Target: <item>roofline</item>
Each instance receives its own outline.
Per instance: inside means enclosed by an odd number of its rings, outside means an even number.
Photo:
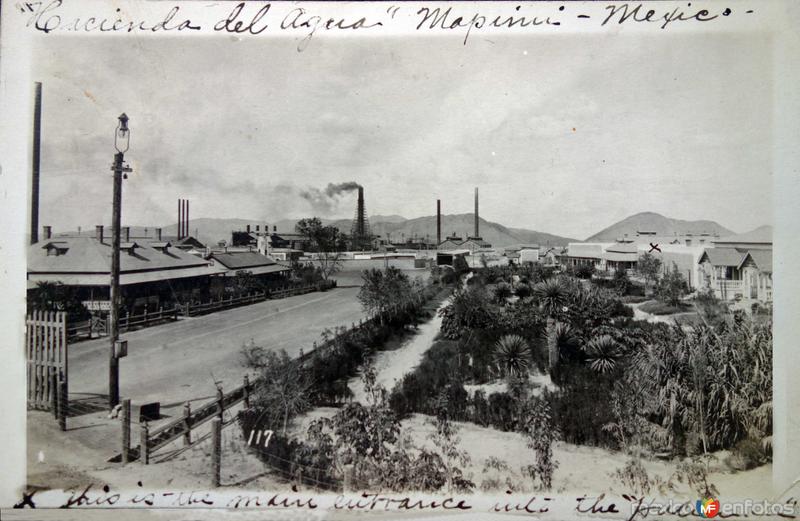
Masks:
[[[205,262],[204,263],[179,266],[173,266],[156,268],[128,270],[121,270],[120,274],[153,272],[195,268],[209,267],[209,263]],[[32,271],[28,270],[27,274],[39,274],[44,275],[53,274],[76,275],[86,275],[107,274],[110,276],[110,271]]]

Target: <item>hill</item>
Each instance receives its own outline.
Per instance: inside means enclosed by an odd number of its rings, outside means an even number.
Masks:
[[[707,220],[689,221],[669,218],[655,212],[642,212],[626,218],[608,227],[586,239],[586,242],[611,242],[625,235],[632,237],[636,235],[637,231],[648,231],[655,232],[659,235],[667,235],[684,234],[688,232],[707,232],[713,234],[717,234],[721,237],[733,235],[733,232],[714,221]]]

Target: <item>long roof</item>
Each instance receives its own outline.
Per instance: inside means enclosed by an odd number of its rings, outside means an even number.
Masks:
[[[276,263],[272,258],[257,252],[247,251],[242,252],[213,253],[212,258],[224,266],[229,269],[241,269],[275,265]]]
[[[736,243],[747,244],[772,244],[773,240],[772,235],[772,226],[763,226],[741,234],[737,234],[712,240],[715,244],[732,244]]]
[[[107,285],[109,281],[112,248],[110,238],[100,242],[96,237],[86,236],[70,237],[64,235],[41,241],[28,247],[27,256],[28,280],[44,281],[60,281],[66,284],[83,285]],[[124,285],[137,283],[216,274],[218,271],[211,267],[208,261],[174,247],[154,247],[159,241],[143,239],[136,239],[134,248],[129,251],[122,251],[120,255],[120,284]],[[58,255],[48,255],[49,250],[56,248]]]

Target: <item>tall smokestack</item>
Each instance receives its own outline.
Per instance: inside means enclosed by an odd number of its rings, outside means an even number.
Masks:
[[[187,200],[185,200],[185,224],[184,237],[188,237],[190,235],[189,220],[190,222],[189,206],[190,202],[187,198]]]
[[[351,229],[351,233],[353,244],[353,248],[362,250],[367,247],[371,239],[371,235],[364,200],[364,188],[358,185],[358,196],[356,212]]]
[[[479,200],[478,187],[475,187],[474,214],[474,237],[480,237],[479,232]]]
[[[437,239],[437,248],[441,241],[441,201],[437,198],[437,220],[436,218],[437,233],[436,237]]]
[[[41,110],[42,88],[41,82],[35,82],[35,89],[34,113],[33,130],[33,147],[32,170],[30,232],[30,238],[31,244],[38,242],[39,192],[40,178],[40,147],[41,125]]]
[[[182,213],[183,203],[182,199],[178,199],[178,216],[177,235],[177,239],[180,240],[181,239],[182,227]]]

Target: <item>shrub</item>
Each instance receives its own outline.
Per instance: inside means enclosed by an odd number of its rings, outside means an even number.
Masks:
[[[732,469],[741,471],[748,470],[760,466],[768,461],[768,454],[762,442],[751,437],[748,437],[737,442],[732,449],[731,454],[725,461]]]
[[[522,299],[526,298],[532,295],[532,289],[530,285],[526,283],[521,283],[516,286],[515,292],[516,296]]]
[[[616,469],[610,476],[620,483],[626,491],[630,491],[638,495],[644,495],[649,494],[656,482],[651,479],[647,471],[643,466],[640,458],[630,458],[623,467]]]
[[[517,376],[523,375],[527,376],[531,361],[531,355],[529,346],[525,339],[518,335],[505,335],[496,343],[494,351],[494,362],[502,374]]]
[[[642,304],[639,308],[642,312],[658,315],[667,315],[685,312],[691,308],[687,305],[681,305],[675,306],[666,302],[656,301],[650,301]]]
[[[493,293],[494,293],[494,298],[497,303],[503,305],[506,303],[506,299],[512,296],[513,293],[510,285],[504,282],[501,282],[495,286]]]

